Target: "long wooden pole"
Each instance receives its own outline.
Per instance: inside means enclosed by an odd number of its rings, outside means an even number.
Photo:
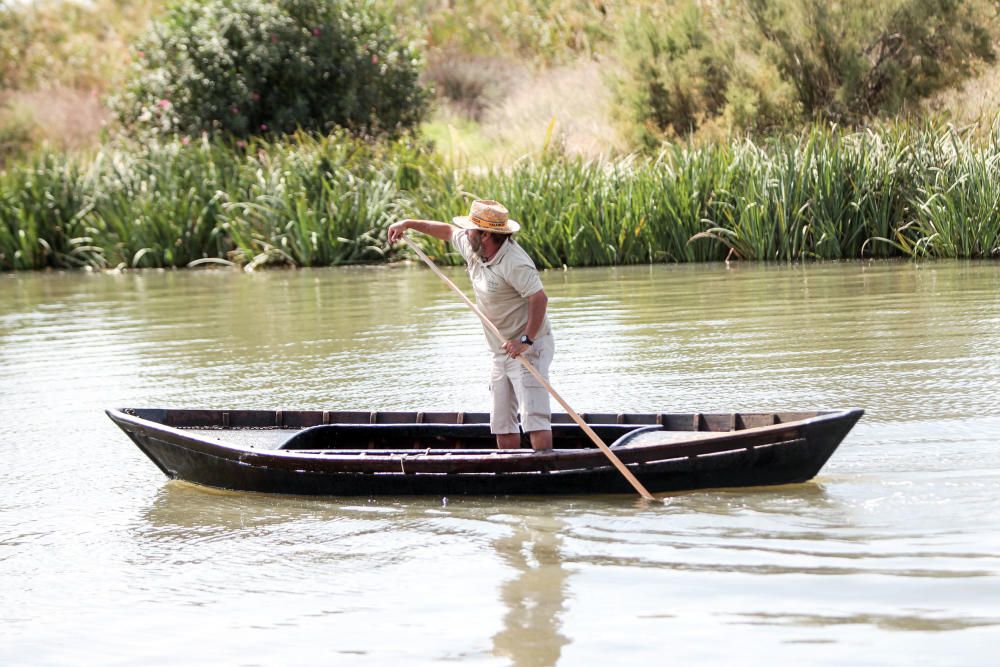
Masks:
[[[610,461],[643,498],[649,500],[655,499],[622,462],[584,420],[566,402],[550,384],[526,358],[524,354],[520,354],[517,358],[524,366],[547,390],[600,449]],[[455,291],[482,321],[485,326],[496,336],[497,340],[502,342],[506,339],[495,326],[454,282],[449,279],[426,255],[416,244],[411,242],[404,234],[401,238],[439,277]]]

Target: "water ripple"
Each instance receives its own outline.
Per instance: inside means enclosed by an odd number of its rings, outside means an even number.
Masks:
[[[944,262],[772,266],[630,267],[543,273],[558,348],[551,381],[581,411],[718,411],[860,406],[868,412],[814,483],[773,488],[671,494],[655,506],[624,496],[539,498],[303,499],[214,492],[167,480],[102,414],[107,405],[255,408],[487,410],[488,357],[479,322],[426,270],[410,266],[243,274],[225,271],[128,273],[122,275],[24,274],[0,276],[0,448],[5,456],[4,484],[0,486],[0,575],[6,604],[0,616],[0,663],[185,665],[177,646],[206,664],[352,660],[401,665],[447,660],[526,665],[619,660],[704,664],[728,662],[725,644],[740,645],[744,662],[854,664],[862,654],[873,664],[988,664],[999,623],[993,600],[1000,598],[1000,430],[1000,268],[994,263]],[[447,270],[462,285],[462,270]]]

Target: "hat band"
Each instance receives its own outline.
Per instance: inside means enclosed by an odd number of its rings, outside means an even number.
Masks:
[[[492,221],[484,219],[474,215],[470,215],[469,219],[481,227],[502,228],[507,226],[507,220],[499,221]]]

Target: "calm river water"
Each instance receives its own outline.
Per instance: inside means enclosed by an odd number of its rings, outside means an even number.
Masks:
[[[619,664],[997,665],[1000,640],[1000,263],[941,262],[759,266],[662,266],[544,273],[558,347],[551,382],[580,411],[721,411],[860,406],[868,412],[814,482],[797,486],[676,494],[653,506],[630,497],[309,499],[223,493],[168,481],[101,412],[109,406],[420,410],[488,410],[487,359],[478,322],[432,273],[418,266],[263,272],[249,275],[233,271],[0,275],[0,665],[410,665],[450,663],[517,666]]]

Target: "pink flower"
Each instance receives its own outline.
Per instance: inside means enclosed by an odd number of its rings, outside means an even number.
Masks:
[[[275,33],[270,35],[270,40],[272,44],[277,44],[279,40],[278,41],[278,37]]]
[[[260,100],[261,98],[259,92],[255,91],[254,90],[251,94],[251,100],[255,102]]]
[[[315,36],[319,37],[322,31],[321,28],[317,27],[312,29],[312,34]]]
[[[186,136],[182,137],[181,141],[183,145],[188,145],[190,142],[190,138],[189,136]]]
[[[237,106],[233,105],[228,109],[232,112],[231,113],[235,114],[239,113],[239,109]]]
[[[372,64],[377,64],[379,61],[379,59],[377,55],[373,54],[371,57],[371,60]]]
[[[262,124],[261,123],[260,128],[263,131],[267,131],[268,129],[268,125],[266,124]]]
[[[137,57],[140,58],[144,58],[145,54],[143,53],[145,52],[140,50],[140,51],[137,52]]]
[[[241,148],[245,148],[247,144],[246,143],[245,141],[241,140],[237,140],[236,145],[237,147]]]
[[[161,109],[165,109],[169,108],[170,104],[171,104],[169,100],[165,99],[160,99],[157,104]]]

